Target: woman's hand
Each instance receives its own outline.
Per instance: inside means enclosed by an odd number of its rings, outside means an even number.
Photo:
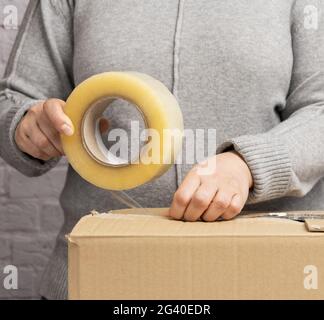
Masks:
[[[35,158],[46,161],[63,155],[63,150],[60,138],[60,134],[62,133],[69,136],[73,135],[74,129],[71,121],[65,114],[63,110],[65,103],[64,101],[57,99],[51,99],[40,103],[39,103],[30,108],[29,110],[19,123],[15,133],[15,140],[17,145],[22,152],[26,153]]]
[[[70,136],[74,134],[74,129],[71,121],[64,111],[65,102],[58,99],[50,99],[48,100],[37,104],[31,107],[22,119],[17,127],[15,134],[15,140],[17,145],[22,152],[26,153],[35,158],[45,161],[64,155],[60,137],[60,134],[64,134]],[[105,118],[101,118],[99,124],[99,129],[102,134],[109,130],[109,120]]]
[[[248,198],[249,192],[253,185],[253,179],[250,171],[247,165],[241,157],[235,152],[228,152],[212,157],[206,162],[197,166],[191,170],[175,194],[174,199],[169,212],[170,217],[179,220],[191,221],[192,222],[200,219],[207,222],[213,222],[220,218],[227,220],[233,219],[241,212]],[[206,173],[206,164],[210,172]]]

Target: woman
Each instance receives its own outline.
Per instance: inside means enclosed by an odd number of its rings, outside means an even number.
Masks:
[[[178,98],[187,128],[217,128],[218,155],[209,158],[211,165],[217,161],[217,168],[209,176],[200,176],[196,167],[186,165],[176,166],[159,179],[129,193],[146,207],[171,206],[170,216],[177,219],[214,221],[220,217],[230,219],[239,214],[244,207],[253,210],[281,210],[324,209],[324,73],[324,43],[323,0],[290,0],[280,1],[258,0],[227,1],[201,0],[104,1],[66,0],[36,1],[30,3],[4,78],[1,82],[0,110],[1,132],[1,156],[10,164],[28,176],[38,176],[53,168],[63,153],[58,133],[72,135],[74,128],[64,112],[64,102],[75,86],[90,76],[101,72],[119,70],[134,70],[149,74],[163,82]],[[64,235],[68,233],[83,214],[94,208],[105,211],[121,207],[106,191],[98,189],[86,182],[70,167],[60,201],[65,213],[65,223],[59,235],[54,253],[46,270],[40,293],[48,299],[66,298],[67,247]]]

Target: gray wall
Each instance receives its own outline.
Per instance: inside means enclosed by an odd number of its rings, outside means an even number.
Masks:
[[[40,178],[27,178],[8,166],[0,158],[0,299],[25,299],[38,298],[39,279],[53,247],[57,233],[63,221],[62,212],[58,203],[58,197],[64,182],[66,169],[66,165],[62,163],[50,173]],[[0,75],[2,76],[8,56],[18,30],[6,29],[3,24],[6,18],[5,9],[9,5],[14,5],[18,10],[19,23],[21,21],[28,0],[0,0]],[[3,272],[4,267],[9,264],[18,267],[18,290],[9,291],[4,289],[3,282],[5,276]]]

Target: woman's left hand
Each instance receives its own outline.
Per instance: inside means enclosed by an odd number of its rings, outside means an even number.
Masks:
[[[177,191],[174,196],[173,202],[169,211],[169,216],[175,219],[194,222],[200,219],[207,222],[212,222],[221,218],[228,220],[235,218],[242,210],[248,198],[249,191],[253,186],[253,180],[252,175],[245,161],[235,152],[227,152],[208,159],[207,161],[194,167],[189,173],[182,184]]]

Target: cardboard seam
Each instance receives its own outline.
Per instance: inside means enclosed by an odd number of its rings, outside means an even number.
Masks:
[[[195,235],[183,235],[179,234],[169,235],[170,234],[162,235],[119,235],[91,236],[85,236],[81,235],[69,237],[69,241],[75,242],[78,239],[103,239],[112,238],[116,239],[123,238],[184,238],[188,239],[199,238],[252,238],[250,239],[259,238],[278,238],[282,239],[289,238],[310,238],[308,239],[317,238],[324,238],[324,234],[316,233],[311,233],[308,235],[293,234],[287,235],[268,234],[266,235],[226,235],[222,234],[218,235],[203,235],[199,234]]]

